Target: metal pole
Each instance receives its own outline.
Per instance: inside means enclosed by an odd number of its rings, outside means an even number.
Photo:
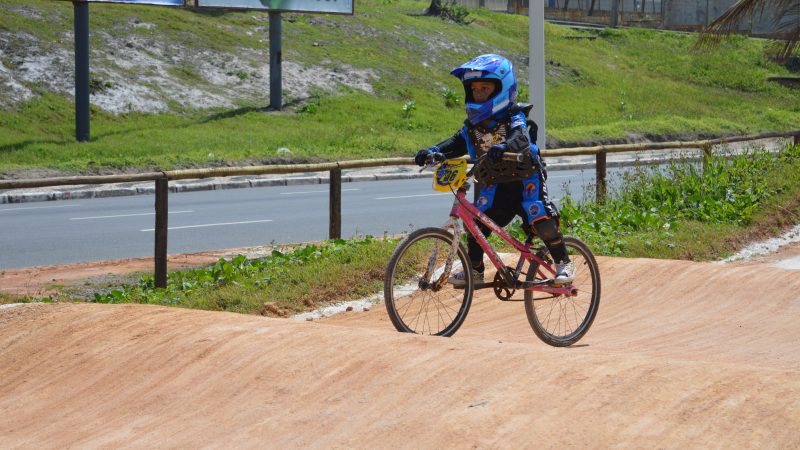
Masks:
[[[330,171],[329,213],[329,239],[341,239],[341,169],[337,168]]]
[[[168,226],[168,179],[165,177],[155,180],[155,251],[154,255],[155,265],[155,271],[154,275],[156,288],[167,288],[167,248]]]
[[[606,165],[607,155],[605,151],[601,151],[596,154],[596,203],[601,204],[605,203],[607,191],[606,181],[607,177]]]
[[[281,12],[269,11],[269,30],[270,52],[270,107],[275,110],[280,110],[282,107],[282,98],[281,62],[282,58],[281,43]]]
[[[618,18],[619,4],[619,0],[612,0],[611,3],[611,20],[610,27],[615,28],[618,26]]]
[[[534,105],[533,114],[533,120],[538,124],[537,145],[542,149],[546,148],[545,92],[545,55],[544,32],[544,2],[529,1],[529,102]]]
[[[80,142],[88,142],[90,138],[89,59],[89,12],[88,1],[73,1],[74,11],[74,39],[75,73],[75,106],[76,140]]]

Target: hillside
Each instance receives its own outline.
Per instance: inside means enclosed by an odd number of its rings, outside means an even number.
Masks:
[[[263,111],[269,102],[268,14],[257,12],[216,12],[186,8],[100,4],[90,5],[92,144],[79,146],[74,143],[72,5],[68,2],[40,0],[5,0],[0,9],[0,172],[42,167],[89,173],[99,167],[169,167],[237,161],[269,161],[281,147],[290,149],[293,160],[401,156],[449,136],[463,120],[462,89],[448,71],[478,53],[500,52],[515,62],[521,84],[521,97],[527,98],[527,17],[470,9],[471,24],[463,25],[421,15],[428,3],[393,0],[357,2],[355,16],[283,14],[283,78],[285,111],[279,113]],[[546,28],[548,147],[583,143],[655,140],[792,129],[800,122],[799,92],[767,81],[766,77],[788,75],[787,69],[764,58],[764,42],[737,36],[713,53],[693,53],[694,35],[646,30],[578,31],[547,23]]]

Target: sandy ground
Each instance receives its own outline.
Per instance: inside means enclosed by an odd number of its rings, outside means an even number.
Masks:
[[[198,448],[298,448],[604,448],[800,448],[800,320],[800,271],[776,267],[777,261],[800,256],[800,247],[792,246],[779,257],[731,264],[635,259],[600,258],[604,291],[597,320],[584,339],[572,348],[552,348],[538,341],[528,326],[521,303],[500,303],[490,292],[480,291],[462,329],[452,338],[421,337],[394,332],[382,307],[311,322],[138,305],[36,304],[0,307],[0,448]]]

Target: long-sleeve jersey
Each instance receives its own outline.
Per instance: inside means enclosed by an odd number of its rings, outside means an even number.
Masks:
[[[496,117],[486,125],[473,125],[468,122],[450,138],[436,145],[438,151],[442,153],[448,158],[454,158],[468,154],[474,159],[486,153],[491,146],[498,144],[505,144],[508,152],[519,153],[532,150],[526,125],[526,116],[520,108],[513,108],[508,111],[506,117]],[[538,160],[538,155],[533,156]]]

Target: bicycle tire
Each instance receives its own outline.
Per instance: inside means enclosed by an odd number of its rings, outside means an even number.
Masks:
[[[539,339],[552,346],[563,347],[574,344],[586,334],[594,321],[599,307],[601,288],[599,268],[594,256],[586,244],[574,237],[564,237],[564,242],[571,259],[575,265],[576,271],[572,285],[578,289],[578,293],[575,297],[558,296],[554,297],[541,292],[525,291],[524,298],[526,314],[531,327]],[[534,262],[530,267],[526,276],[526,281],[532,281],[537,278],[540,265]],[[540,298],[534,296],[539,294]]]
[[[452,247],[453,235],[444,229],[431,227],[415,230],[399,243],[388,264],[384,280],[384,294],[386,310],[393,324],[398,331],[437,336],[451,336],[459,329],[467,315],[472,301],[473,291],[471,270],[467,270],[465,280],[466,284],[463,289],[456,289],[446,281],[438,291],[420,288],[421,278],[428,266],[437,268],[431,279],[436,279],[436,270],[442,277],[442,270]],[[460,270],[455,261],[460,263],[462,268],[469,268],[469,260],[464,246],[459,242],[451,271]]]

